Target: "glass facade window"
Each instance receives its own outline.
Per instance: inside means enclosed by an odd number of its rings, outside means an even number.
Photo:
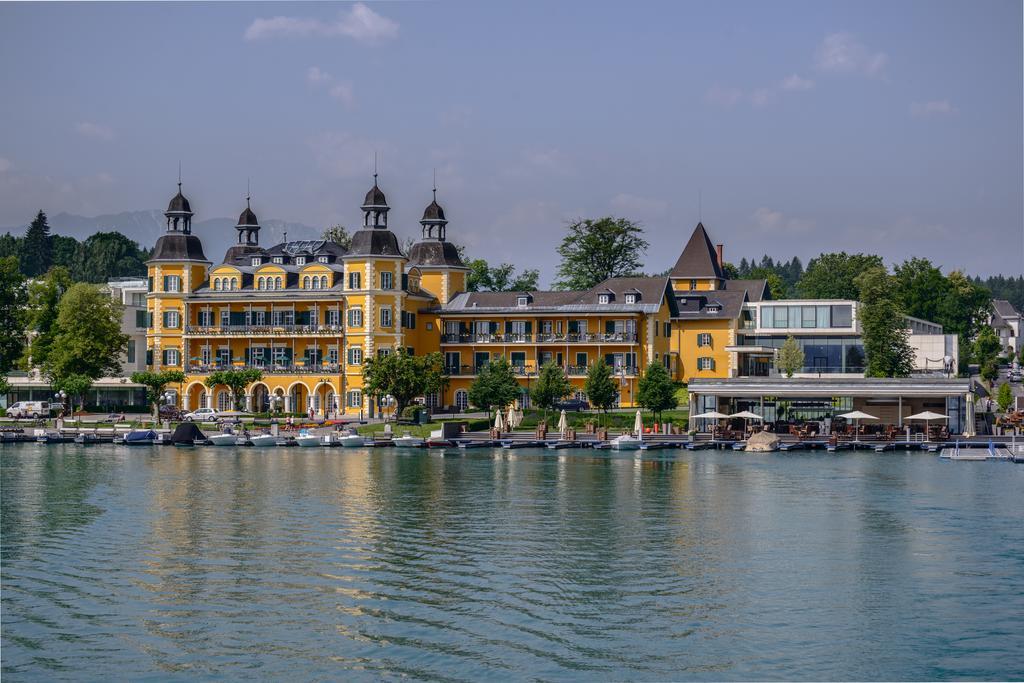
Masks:
[[[780,328],[784,328],[788,327],[788,314],[789,310],[788,307],[782,306],[772,307],[773,317],[773,327]]]
[[[801,322],[801,327],[806,328],[813,328],[817,326],[816,307],[812,306],[801,306],[802,313]]]
[[[832,323],[831,327],[836,328],[848,328],[852,326],[852,305],[831,305]]]

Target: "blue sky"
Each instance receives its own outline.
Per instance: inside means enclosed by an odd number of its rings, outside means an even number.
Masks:
[[[26,223],[37,208],[89,215],[166,206],[182,161],[186,193],[201,218],[238,215],[250,177],[257,215],[323,226],[339,222],[355,227],[377,151],[383,187],[393,208],[392,227],[401,236],[416,235],[435,169],[451,237],[475,255],[541,268],[545,284],[557,264],[556,246],[566,220],[578,216],[621,215],[644,222],[650,241],[648,271],[670,267],[697,220],[699,192],[704,223],[732,261],[763,254],[806,259],[824,250],[871,250],[894,262],[915,254],[977,274],[1021,273],[1024,260],[1021,3],[1017,2],[794,2],[538,3],[516,2],[0,4],[0,59],[4,97],[0,99],[0,226]]]

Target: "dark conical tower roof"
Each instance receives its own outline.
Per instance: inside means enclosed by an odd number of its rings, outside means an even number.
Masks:
[[[382,190],[378,187],[375,173],[374,180],[374,185],[367,193],[364,200],[363,208],[376,207],[387,207],[387,200]]]
[[[165,213],[170,214],[192,214],[192,212],[189,201],[182,193],[181,188],[181,184],[179,181],[178,186],[178,192],[171,200]]]
[[[716,250],[703,225],[699,222],[673,268],[670,273],[670,277],[679,278],[711,278],[726,279],[718,261]]]
[[[241,213],[236,227],[259,227],[258,221],[256,216],[249,206],[247,205],[246,209]]]
[[[421,222],[431,221],[432,222],[439,222],[446,221],[445,214],[443,208],[437,203],[435,199],[425,208]]]

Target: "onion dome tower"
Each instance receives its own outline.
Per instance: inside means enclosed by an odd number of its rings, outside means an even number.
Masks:
[[[425,209],[420,222],[422,229],[422,238],[412,246],[409,256],[409,265],[422,267],[436,266],[465,267],[455,245],[446,241],[446,227],[448,222],[443,209],[436,199],[436,186],[433,190],[433,200]]]
[[[190,202],[182,193],[179,179],[177,194],[170,200],[165,216],[167,221],[165,234],[157,240],[151,261],[206,261],[201,242],[199,238],[191,234],[191,221],[194,213],[191,209]]]
[[[367,192],[361,209],[364,213],[363,229],[355,232],[352,238],[351,247],[345,258],[364,256],[389,256],[402,257],[397,238],[387,227],[387,217],[390,210],[385,195],[378,185],[376,172],[373,187]]]
[[[266,250],[259,246],[259,235],[260,227],[257,217],[251,208],[251,196],[246,195],[246,207],[241,213],[235,228],[237,232],[237,243],[228,249],[224,259],[225,264],[241,259],[245,260],[253,254],[264,254]]]

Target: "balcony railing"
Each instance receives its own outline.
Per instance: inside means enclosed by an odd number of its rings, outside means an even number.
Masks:
[[[517,334],[513,333],[505,334],[447,333],[442,335],[442,343],[456,344],[529,343],[571,344],[586,343],[637,343],[637,336],[636,332],[604,333],[581,333],[559,334],[542,332],[534,334]]]
[[[450,376],[476,376],[484,366],[463,365],[459,366],[445,366],[444,373]],[[535,377],[538,373],[538,367],[533,363],[525,365],[512,365],[511,370],[516,376]],[[612,370],[613,377],[626,376],[635,376],[639,374],[639,368],[631,366],[614,366]],[[570,365],[561,367],[568,376],[575,377],[584,376],[589,372],[590,366],[580,366]]]
[[[191,364],[186,367],[186,374],[208,374],[219,371],[238,369],[256,369],[266,374],[313,374],[336,373],[341,372],[341,365],[334,363],[304,365],[296,364],[233,364]]]
[[[242,325],[186,326],[185,335],[210,336],[218,335],[225,336],[271,336],[284,334],[297,335],[330,335],[337,336],[343,334],[343,327],[339,325]]]

